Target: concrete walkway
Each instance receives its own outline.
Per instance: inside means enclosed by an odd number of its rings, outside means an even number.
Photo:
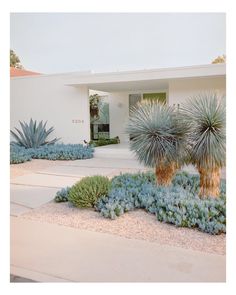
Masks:
[[[225,281],[225,257],[221,255],[206,254],[206,253],[161,245],[144,241],[128,239],[112,235],[81,230],[57,225],[25,220],[21,218],[11,217],[11,258],[12,272],[17,271],[18,275],[34,280],[44,275],[43,280],[53,282],[59,281],[78,282],[221,282]]]
[[[11,271],[12,275],[43,282],[157,282],[220,282],[225,281],[225,256],[215,255],[173,247],[166,246],[139,240],[133,240],[107,234],[93,232],[51,224],[27,220],[21,217],[21,214],[38,207],[52,200],[59,189],[66,186],[70,186],[83,177],[98,174],[110,177],[121,173],[130,172],[146,171],[146,169],[136,161],[126,145],[112,145],[96,148],[94,159],[81,160],[64,162],[32,173],[14,178],[11,182]]]

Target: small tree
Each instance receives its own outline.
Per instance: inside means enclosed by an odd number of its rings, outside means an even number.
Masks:
[[[185,145],[186,141],[187,125],[182,124],[177,111],[172,107],[156,102],[143,102],[135,106],[131,109],[129,122],[127,127],[127,131],[130,135],[132,139],[130,143],[131,148],[137,156],[138,160],[146,166],[155,167],[157,183],[164,186],[170,185],[173,177],[178,168],[183,164],[186,157],[186,150]]]
[[[223,56],[219,56],[212,61],[212,64],[225,63],[226,63],[226,55],[221,55]]]
[[[90,103],[90,118],[92,122],[98,120],[99,118],[99,110],[100,102],[100,98],[98,94],[93,94],[95,95],[90,95],[89,99]]]
[[[226,139],[225,130],[225,103],[214,93],[205,93],[197,96],[189,100],[186,104],[182,106],[181,110],[185,124],[190,126],[190,131],[188,136],[190,160],[196,167],[198,169],[200,176],[200,197],[204,197],[209,196],[214,197],[218,197],[220,192],[220,180],[221,168],[225,166],[225,162],[226,148],[225,143]]]
[[[19,68],[17,69],[22,69],[23,67],[21,64],[19,57],[17,56],[13,50],[10,50],[10,67]]]

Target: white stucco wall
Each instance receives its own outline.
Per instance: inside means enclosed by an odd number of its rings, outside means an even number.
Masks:
[[[125,125],[127,122],[129,115],[129,93],[127,92],[113,92],[115,93],[110,93],[107,99],[109,103],[110,125],[110,138],[114,137],[119,136],[121,142],[128,142],[129,140],[129,136],[125,132]]]
[[[226,87],[226,82],[225,77],[206,77],[204,78],[196,78],[182,79],[170,80],[169,83],[169,105],[178,104],[180,104],[190,97],[199,93],[207,91],[215,91],[221,95],[225,95]]]
[[[61,137],[61,142],[68,143],[82,143],[84,139],[88,141],[90,140],[90,129],[88,89],[86,86],[73,87],[65,85],[63,76],[57,75],[53,76],[43,76],[31,77],[11,78],[11,103],[10,107],[11,111],[11,116],[10,125],[11,129],[19,126],[19,120],[29,122],[30,118],[38,120],[48,121],[47,126],[48,128],[52,126],[56,129],[55,130],[51,137]]]

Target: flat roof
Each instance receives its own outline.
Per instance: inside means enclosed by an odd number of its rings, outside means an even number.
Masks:
[[[182,67],[169,68],[153,69],[146,70],[126,71],[119,72],[101,73],[97,73],[86,75],[81,75],[71,74],[71,76],[68,76],[65,81],[66,85],[82,85],[102,83],[130,82],[140,81],[155,80],[161,80],[181,78],[205,77],[216,76],[224,76],[226,73],[226,64],[211,64],[209,65],[194,66]]]
[[[76,72],[53,74],[44,74],[32,76],[17,77],[13,77],[10,79],[40,79],[48,77],[60,77],[64,79],[65,85],[85,85],[97,83],[107,83],[122,82],[135,81],[158,80],[167,79],[184,78],[199,77],[222,76],[226,76],[226,64],[222,63],[220,64],[215,64],[199,65],[179,67],[175,67],[152,69],[147,69],[127,71],[105,72],[94,72],[90,71]]]

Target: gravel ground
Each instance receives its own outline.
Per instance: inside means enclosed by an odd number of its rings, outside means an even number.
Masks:
[[[86,209],[78,209],[70,206],[66,203],[57,203],[51,202],[20,216],[21,218],[59,224],[66,226],[82,229],[112,234],[132,239],[138,239],[185,248],[211,253],[225,255],[225,251],[226,235],[224,234],[214,236],[194,229],[182,228],[178,228],[172,225],[162,223],[157,221],[154,215],[148,213],[143,210],[136,210],[125,214],[114,220],[106,219],[97,212]]]

